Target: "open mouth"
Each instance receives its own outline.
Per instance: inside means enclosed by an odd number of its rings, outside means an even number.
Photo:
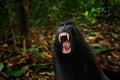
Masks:
[[[62,52],[65,54],[67,54],[71,52],[71,48],[70,37],[69,33],[65,32],[63,32],[59,34],[59,42],[62,42]]]

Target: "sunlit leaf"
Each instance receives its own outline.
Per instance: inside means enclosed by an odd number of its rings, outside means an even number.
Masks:
[[[87,18],[89,16],[89,12],[88,11],[84,11],[86,12],[82,14]]]
[[[0,63],[0,70],[1,72],[4,67],[4,64],[2,63]]]
[[[5,43],[1,46],[4,47],[8,47],[8,45],[9,44]]]
[[[7,67],[9,67],[13,66],[13,63],[8,63]]]
[[[110,56],[108,56],[108,60],[111,61],[114,59]]]
[[[55,72],[53,71],[51,71],[50,74],[51,76],[55,76]]]

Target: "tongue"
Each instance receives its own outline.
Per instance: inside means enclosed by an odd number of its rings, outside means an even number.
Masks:
[[[63,44],[63,53],[69,53],[71,48],[70,47],[70,42],[69,41],[65,41]]]

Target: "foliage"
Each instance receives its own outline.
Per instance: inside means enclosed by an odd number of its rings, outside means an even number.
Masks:
[[[85,16],[86,20],[90,21],[92,23],[96,23],[97,21],[96,17],[101,15],[100,14],[101,9],[100,8],[96,8],[95,10],[94,6],[90,11],[86,11],[82,14]]]
[[[0,70],[1,72],[4,67],[4,64],[2,63],[0,63]]]
[[[108,50],[108,48],[106,47],[101,46],[97,44],[95,45],[96,44],[92,45],[94,53],[97,54],[99,54],[103,52]]]
[[[70,1],[66,0],[53,0],[55,1],[47,0],[33,0],[35,1],[31,0],[29,2],[30,15],[30,19],[29,20],[31,25],[42,25],[40,26],[51,24],[55,24],[59,22],[59,21],[68,20],[73,20],[75,18],[83,17],[80,20],[81,23],[83,19],[91,23],[95,23],[101,21],[108,21],[109,18],[114,18],[115,20],[119,18],[120,18],[119,11],[120,13],[119,5],[120,1],[118,0],[110,0],[108,3],[107,8],[104,2],[100,0],[99,1],[91,0],[74,0]],[[8,16],[4,15],[6,14],[8,15],[7,7],[6,2],[7,1],[1,1],[1,7],[0,9],[2,9],[0,15],[5,17],[0,17],[0,20],[2,24],[1,26],[4,25],[3,27],[8,24],[9,20],[8,21]],[[14,6],[15,2],[14,0],[11,0],[11,5],[13,18],[14,20],[14,24],[17,24],[18,22],[16,18],[17,17],[16,15],[15,4]],[[5,34],[7,34],[6,32]]]
[[[27,77],[34,78],[40,78],[40,80],[45,76],[47,75],[47,79],[55,80],[50,78],[55,76],[53,69],[53,63],[51,59],[51,47],[53,39],[54,39],[55,29],[56,24],[64,20],[72,20],[80,26],[82,32],[85,33],[85,37],[89,39],[88,40],[92,47],[94,52],[99,55],[100,55],[105,52],[110,54],[102,56],[112,63],[112,61],[117,61],[115,60],[119,59],[119,48],[120,42],[119,44],[120,35],[119,37],[120,27],[120,0],[69,0],[29,0],[29,14],[30,12],[29,22],[31,29],[32,32],[39,36],[34,36],[30,31],[31,38],[31,42],[30,47],[27,48],[27,54],[22,55],[23,48],[22,41],[21,30],[20,32],[21,27],[18,23],[18,19],[16,5],[15,0],[10,0],[10,3],[13,20],[12,26],[15,28],[15,32],[17,43],[18,44],[14,45],[13,44],[12,30],[10,26],[10,22],[8,13],[8,9],[7,0],[0,0],[0,51],[0,79],[2,78],[1,77],[6,78],[12,78],[10,77],[18,78],[18,77],[24,80],[23,78],[27,76]],[[106,6],[105,1],[109,1],[107,2],[108,4]],[[31,28],[33,27],[36,29],[35,31]],[[120,69],[118,68],[117,68],[118,71]],[[111,67],[113,68],[111,70],[115,67]],[[115,68],[116,69],[116,65]]]
[[[14,70],[8,73],[7,74],[8,77],[12,76],[15,77],[19,77],[24,74],[26,73],[29,68],[28,66],[24,67],[22,69],[18,70]]]

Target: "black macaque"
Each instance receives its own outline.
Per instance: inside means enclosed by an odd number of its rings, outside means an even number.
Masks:
[[[89,45],[84,38],[81,32],[79,31],[74,23],[70,21],[64,21],[66,22],[62,22],[59,26],[56,34],[55,41],[54,41],[52,50],[53,52],[53,58],[55,65],[56,80],[109,80],[105,74],[99,69],[96,63],[95,57]]]

